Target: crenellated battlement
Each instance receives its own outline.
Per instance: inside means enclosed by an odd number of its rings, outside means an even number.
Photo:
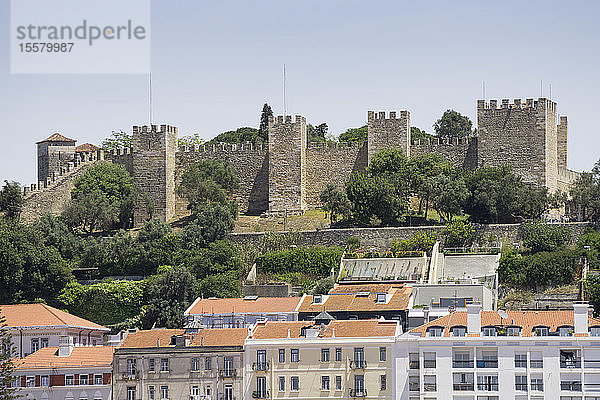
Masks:
[[[157,125],[154,124],[150,125],[133,125],[133,134],[140,133],[149,133],[153,132],[160,133],[158,132],[167,133],[177,133],[177,127],[165,124]]]
[[[509,99],[502,99],[500,103],[495,98],[488,101],[484,100],[477,100],[477,110],[492,110],[515,109],[536,109],[540,107],[551,110],[556,110],[557,103],[544,97],[534,100],[533,98],[529,98],[522,102],[522,99],[518,98],[514,99],[512,104]]]
[[[374,112],[376,111],[368,111],[368,121],[371,122],[377,120],[388,120],[405,119],[409,117],[410,113],[406,110],[402,110],[399,114],[395,111],[391,111],[386,115],[385,111]]]
[[[474,141],[476,141],[476,137],[452,137],[450,138],[435,138],[413,139],[411,141],[411,146],[428,146],[451,145],[467,145]]]
[[[269,149],[267,144],[247,142],[246,143],[236,144],[225,143],[209,144],[207,145],[205,144],[193,147],[181,146],[178,149],[179,152],[186,153],[198,152],[201,153],[211,153],[224,152],[228,153],[237,152],[252,152],[256,151],[260,152]]]
[[[300,115],[296,115],[294,120],[293,120],[291,115],[280,115],[276,116],[270,116],[269,119],[269,126],[281,125],[286,124],[292,124],[297,123],[306,124],[306,119],[305,117]]]
[[[315,141],[313,142],[309,142],[307,146],[308,150],[309,149],[329,150],[334,149],[357,149],[362,148],[365,144],[361,142],[319,142]]]
[[[133,148],[129,147],[130,148],[125,148],[115,149],[111,150],[110,155],[114,157],[129,155],[133,154]]]

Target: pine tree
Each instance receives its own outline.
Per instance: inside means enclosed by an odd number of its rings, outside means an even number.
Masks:
[[[13,375],[15,367],[13,360],[14,354],[14,350],[12,346],[10,334],[6,328],[5,318],[0,316],[0,395],[0,399],[9,400],[17,399],[23,397],[17,393],[18,388],[8,387],[9,383],[13,381]]]
[[[269,117],[273,117],[273,112],[270,106],[266,103],[265,103],[262,110],[259,129],[259,136],[263,141],[267,142],[268,140],[268,125]]]

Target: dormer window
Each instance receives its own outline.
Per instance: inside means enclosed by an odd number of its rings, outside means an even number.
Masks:
[[[386,303],[386,294],[384,293],[377,293],[376,298],[376,302],[379,303]]]
[[[427,329],[427,336],[432,337],[441,337],[443,334],[443,327],[437,326],[432,326]]]
[[[506,335],[509,336],[520,336],[520,332],[521,328],[516,326],[511,326],[513,327],[507,327],[506,330]]]
[[[313,303],[316,304],[322,304],[323,302],[323,296],[321,295],[314,295],[313,299]]]
[[[484,336],[497,336],[497,332],[496,327],[492,327],[494,326],[490,327],[485,327],[482,329],[483,335]]]
[[[456,326],[451,329],[452,335],[452,336],[457,337],[462,337],[466,336],[466,327],[462,326]]]
[[[533,335],[536,336],[548,336],[549,334],[549,328],[544,326],[539,326],[541,327],[535,327],[533,330]]]
[[[573,331],[574,333],[573,327],[569,326],[558,327],[558,332],[559,336],[573,336]]]

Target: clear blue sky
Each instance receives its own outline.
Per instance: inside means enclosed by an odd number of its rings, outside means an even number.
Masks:
[[[540,96],[540,80],[544,81],[544,95],[548,96],[548,83],[552,84],[553,99],[558,102],[559,113],[569,116],[569,167],[588,171],[600,157],[597,116],[599,107],[600,1],[427,1],[420,2],[339,0],[265,1],[157,1],[152,2],[152,61],[155,122],[178,125],[180,136],[198,132],[207,139],[221,132],[243,126],[257,126],[262,103],[269,102],[277,115],[282,113],[282,64],[287,64],[288,113],[305,115],[310,123],[327,122],[335,135],[365,123],[367,110],[410,110],[412,125],[431,131],[431,125],[449,107],[469,116],[475,122],[476,100],[482,96],[482,80],[486,82],[487,98],[523,98]],[[11,179],[26,184],[36,181],[36,142],[57,131],[79,141],[99,144],[113,130],[131,131],[131,126],[148,122],[147,75],[11,75],[9,71],[9,0],[0,0],[0,119],[3,133],[0,148],[0,179]]]

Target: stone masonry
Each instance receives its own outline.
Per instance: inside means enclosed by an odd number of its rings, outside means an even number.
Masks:
[[[190,164],[207,159],[220,159],[230,163],[240,179],[239,189],[234,193],[240,212],[255,215],[268,214],[272,215],[295,214],[320,206],[319,195],[330,182],[341,188],[352,173],[364,171],[373,155],[382,149],[391,148],[401,149],[410,157],[433,153],[439,153],[458,168],[473,169],[482,166],[508,165],[527,182],[546,186],[552,191],[558,189],[566,191],[579,174],[567,169],[567,144],[568,128],[566,116],[556,117],[556,102],[543,98],[536,100],[502,100],[500,107],[497,100],[477,101],[478,136],[471,138],[453,138],[410,141],[410,115],[409,111],[367,113],[368,140],[365,144],[347,143],[332,144],[322,143],[307,143],[306,120],[303,116],[280,116],[269,120],[269,144],[223,144],[177,149],[177,128],[167,125],[133,126],[133,147],[95,155],[92,157],[124,165],[134,178],[140,193],[133,220],[137,227],[148,218],[146,200],[150,199],[154,206],[154,216],[166,221],[189,213],[186,201],[176,195],[175,188],[183,172]],[[81,156],[88,160],[92,155],[74,155],[75,141],[56,134],[38,144],[38,167],[45,179],[27,189],[24,215],[34,217],[45,212],[60,213],[66,203],[74,179],[68,177],[81,162]],[[41,193],[48,191],[63,193],[51,205]],[[56,185],[66,185],[62,190]],[[70,142],[62,143],[63,138]]]

